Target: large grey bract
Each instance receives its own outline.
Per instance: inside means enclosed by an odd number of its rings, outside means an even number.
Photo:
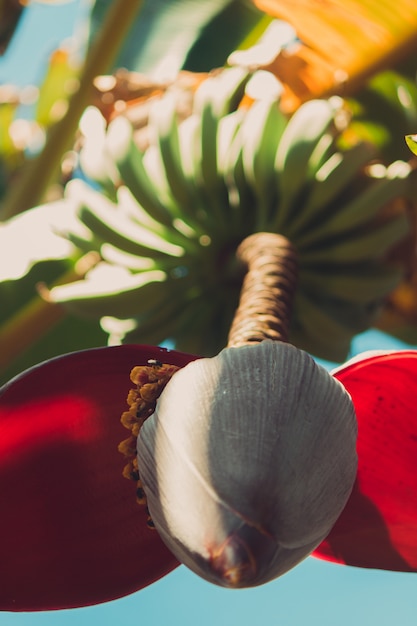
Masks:
[[[356,420],[352,401],[342,385],[306,353],[286,343],[265,341],[256,345],[225,349],[217,357],[194,361],[175,374],[159,398],[155,412],[143,425],[138,440],[139,467],[151,514],[160,535],[177,558],[205,579],[224,586],[243,587],[264,583],[284,573],[308,555],[327,535],[346,503],[356,475]]]

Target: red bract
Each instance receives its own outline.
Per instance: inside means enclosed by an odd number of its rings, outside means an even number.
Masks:
[[[354,403],[358,421],[358,441],[357,446],[359,462],[356,483],[347,505],[327,538],[313,554],[317,557],[349,565],[398,571],[417,571],[417,352],[413,351],[364,355],[360,360],[353,360],[333,373],[351,394]]]
[[[13,611],[54,609],[89,605],[117,598],[146,586],[175,568],[178,563],[161,541],[157,533],[146,526],[146,510],[135,502],[135,485],[121,476],[125,460],[118,450],[118,444],[129,435],[120,423],[120,415],[127,408],[126,397],[130,387],[129,372],[134,365],[146,364],[150,358],[182,366],[196,357],[149,346],[120,346],[78,352],[53,359],[18,376],[0,391],[0,498],[1,506],[0,529],[0,609]]]

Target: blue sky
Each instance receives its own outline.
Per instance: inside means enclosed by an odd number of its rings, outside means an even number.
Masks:
[[[45,68],[45,64],[52,53],[62,41],[77,32],[82,17],[91,0],[72,0],[61,4],[51,5],[34,2],[32,6],[24,12],[18,27],[18,34],[11,42],[3,57],[0,56],[0,84],[9,83],[21,86],[29,84],[38,84],[42,79]]]
[[[276,581],[253,590],[235,591],[221,589],[206,583],[182,567],[151,587],[123,599],[99,606],[58,612],[25,614],[0,613],[0,625],[5,626],[85,626],[95,624],[102,626],[116,626],[120,623],[148,626],[261,626],[416,626],[417,596],[415,589],[415,576],[411,574],[390,574],[352,569],[309,559],[307,561]]]
[[[333,565],[310,558],[282,578],[257,589],[241,591],[223,590],[203,581],[183,567],[148,588],[126,598],[99,606],[60,612],[26,614],[0,613],[0,626],[90,626],[95,623],[105,626],[113,626],[119,623],[152,626],[235,626],[256,626],[260,624],[268,626],[413,626],[417,625],[417,610],[416,575],[363,570]],[[34,4],[23,19],[16,39],[0,62],[0,83],[11,82],[22,85],[40,80],[44,61],[59,41],[72,34],[78,12],[85,10],[86,0],[75,1],[54,7]],[[362,335],[354,342],[353,354],[368,349],[401,348],[406,346],[381,333],[373,332]],[[0,567],[7,567],[0,555]]]

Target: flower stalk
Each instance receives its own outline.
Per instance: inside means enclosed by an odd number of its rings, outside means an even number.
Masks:
[[[243,240],[237,251],[237,256],[248,268],[243,282],[239,304],[230,331],[228,339],[228,347],[235,347],[262,341],[266,339],[288,341],[289,329],[293,299],[296,287],[298,268],[298,258],[296,250],[289,240],[281,235],[273,233],[256,233]]]

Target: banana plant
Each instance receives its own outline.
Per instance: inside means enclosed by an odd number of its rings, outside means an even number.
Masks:
[[[286,334],[274,316],[271,342],[256,332],[253,346],[237,346],[233,330],[228,352],[208,360],[164,349],[121,346],[65,355],[19,375],[2,389],[0,399],[2,454],[0,484],[10,506],[4,520],[4,553],[11,566],[2,582],[2,606],[8,610],[62,608],[102,602],[143,587],[178,565],[178,557],[208,578],[226,586],[253,585],[271,579],[313,551],[320,557],[360,566],[415,572],[415,532],[413,502],[404,501],[404,494],[415,488],[415,432],[413,414],[415,353],[374,354],[342,367],[332,377],[317,369],[312,358],[285,343]],[[198,201],[196,214],[185,202],[178,213],[178,198],[184,195],[173,155],[181,155],[181,143],[169,132],[177,123],[175,106],[154,110],[157,142],[146,151],[146,160],[136,153],[131,128],[119,119],[109,134],[117,160],[110,168],[103,158],[103,182],[120,190],[105,202],[83,184],[67,192],[78,196],[79,227],[70,233],[72,241],[85,250],[100,249],[105,265],[118,265],[121,288],[110,295],[107,286],[93,295],[78,284],[72,293],[57,287],[46,294],[50,299],[87,308],[103,304],[114,306],[106,312],[114,318],[131,305],[132,289],[152,298],[160,283],[186,279],[201,257],[201,269],[211,268],[214,240],[227,244],[229,231],[245,242],[248,232],[241,229],[241,208],[249,230],[279,238],[278,229],[302,251],[299,262],[300,293],[315,276],[304,276],[313,251],[320,290],[320,265],[333,262],[335,251],[324,234],[329,227],[333,237],[341,237],[353,214],[358,231],[349,234],[344,252],[348,257],[371,247],[372,262],[406,231],[404,219],[395,212],[380,222],[349,197],[339,211],[329,211],[324,224],[313,207],[301,227],[289,208],[306,195],[311,201],[310,186],[328,180],[351,150],[339,150],[335,101],[315,100],[279,126],[279,142],[263,142],[268,125],[260,123],[251,135],[250,112],[223,108],[209,95],[213,82],[196,96],[197,116],[180,131],[199,157],[185,162],[183,172]],[[312,494],[300,494],[299,482],[286,481],[278,494],[274,483],[282,468],[271,463],[266,474],[272,492],[265,494],[266,509],[255,505],[259,486],[259,456],[248,445],[249,425],[254,421],[250,382],[255,379],[255,406],[261,406],[255,441],[261,447],[283,435],[298,473],[311,469],[311,457],[319,458],[318,473],[312,473]],[[187,494],[180,494],[185,513],[198,522],[188,545],[183,523],[186,519],[178,519],[172,458],[177,455],[179,471],[192,484],[187,466],[199,471],[209,457],[207,492],[196,492],[211,516],[198,517]],[[335,400],[343,399],[342,424],[349,435],[340,445],[330,408],[320,396],[316,408],[330,429],[324,452],[309,428],[306,405],[297,403],[300,398],[308,401],[318,379],[326,389],[335,389]],[[403,162],[385,168],[381,163],[365,176],[362,191],[377,194],[378,210],[390,191],[403,191],[413,169]],[[200,452],[211,452],[190,458],[187,422],[197,411],[195,401],[187,406],[187,418],[179,410],[178,434],[171,421],[181,407],[183,385],[196,392],[196,405],[207,392]],[[278,410],[265,401],[265,389],[261,384],[273,372],[281,383],[281,396],[287,419],[294,403],[297,427],[307,433],[302,445],[283,420],[283,430],[267,418]],[[257,174],[264,176],[264,155],[274,154],[273,166],[294,176],[280,175],[281,211],[265,196]],[[219,473],[223,470],[222,433],[234,434],[240,442],[234,468],[228,468],[227,494],[220,491]],[[116,452],[121,438],[118,415],[138,439],[138,458],[132,445],[120,446],[127,453],[127,471]],[[237,160],[230,163],[216,144],[222,132],[236,140]],[[229,259],[237,297],[248,258]],[[295,371],[309,372],[286,394],[284,373],[291,361]],[[254,108],[262,121],[282,118],[269,100]],[[248,395],[230,396],[233,378],[223,377],[230,365],[239,369],[238,382]],[[271,316],[266,303],[280,304],[281,280],[272,287],[274,296],[262,301],[261,318]],[[242,403],[242,422],[234,419],[234,410],[224,412],[216,397],[226,396],[226,404]],[[301,156],[309,184],[297,186],[295,165]],[[158,435],[165,424],[174,432],[162,450],[158,448]],[[177,294],[175,288],[169,302],[153,301],[153,313],[163,312]],[[207,536],[205,523],[216,522],[209,546],[200,538]],[[358,469],[356,470],[354,407],[358,423]],[[127,394],[127,378],[133,366],[133,383],[140,386]],[[136,414],[142,399],[148,404],[142,430],[142,414]],[[331,184],[315,193],[330,193],[329,202],[336,197]],[[255,200],[258,211],[242,201],[242,207],[235,198]],[[238,490],[228,491],[236,478],[230,470],[238,470]],[[216,209],[219,200],[227,207],[227,218]],[[144,169],[148,183],[134,186]],[[30,517],[32,524],[27,528],[15,524]],[[369,237],[357,242],[363,224]],[[374,437],[379,420],[384,419],[378,438]],[[341,466],[337,465],[341,449],[346,456]],[[294,316],[304,309],[294,301]],[[323,487],[327,506],[317,496]],[[282,547],[288,558],[281,570]],[[316,122],[326,140],[319,142]],[[122,473],[131,475],[121,488]],[[318,313],[330,306],[326,297]],[[339,189],[350,188],[350,176]],[[246,367],[253,357],[249,380]],[[313,524],[303,518],[306,509]],[[112,223],[112,214],[118,214],[117,224]],[[393,465],[385,466],[387,453]],[[331,326],[323,325],[323,337]]]

